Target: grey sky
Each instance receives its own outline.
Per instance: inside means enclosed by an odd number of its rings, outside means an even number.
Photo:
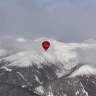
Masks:
[[[16,36],[22,36],[22,37],[34,39],[34,38],[46,36],[47,37],[53,38],[66,42],[74,42],[83,41],[83,40],[92,38],[96,39],[96,5],[95,1],[89,2],[90,1],[84,3],[80,2],[70,2],[70,0],[67,1],[65,0],[67,2],[53,2],[53,0],[40,0],[35,4],[29,3],[32,1],[28,0],[13,0],[9,2],[4,2],[0,3],[0,34]]]

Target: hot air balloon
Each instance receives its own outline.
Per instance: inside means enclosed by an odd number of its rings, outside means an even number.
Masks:
[[[42,47],[43,47],[46,52],[50,46],[50,43],[48,41],[44,41],[43,43],[42,41]]]

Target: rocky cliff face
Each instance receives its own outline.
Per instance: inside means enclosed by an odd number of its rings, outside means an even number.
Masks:
[[[88,67],[86,66],[82,66],[82,68],[78,69],[78,70],[74,72],[70,75],[66,77],[63,77],[59,79],[48,82],[40,86],[35,88],[34,91],[36,93],[42,96],[96,96],[96,74],[94,73],[94,69],[89,68],[92,70],[91,71],[90,73],[90,69],[89,71],[88,69],[86,75],[84,71],[87,69],[81,71],[81,74],[80,71],[81,69],[86,68]],[[93,71],[93,75],[92,73]],[[78,74],[75,74],[76,73]]]

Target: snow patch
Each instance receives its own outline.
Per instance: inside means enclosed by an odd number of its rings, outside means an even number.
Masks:
[[[79,95],[79,91],[76,91],[75,94],[76,96]]]
[[[36,87],[34,93],[37,93],[39,95],[43,95],[44,94],[44,90],[42,86],[38,86],[40,87]]]
[[[7,68],[9,67],[3,66],[2,65],[1,69],[5,69],[6,71],[10,71],[11,73],[12,69]]]
[[[28,86],[26,85],[22,85],[23,88],[26,88]]]
[[[90,96],[87,94],[89,93],[85,91],[84,87],[80,81],[80,83],[83,89],[82,90],[83,93],[87,95],[85,96]]]
[[[37,78],[39,77],[35,75],[35,77],[36,81],[40,84],[43,84],[43,82],[40,82],[39,78]]]
[[[26,81],[27,81],[23,75],[19,72],[17,72],[21,77],[22,78]]]
[[[45,95],[48,96],[54,96],[52,92],[49,92]]]

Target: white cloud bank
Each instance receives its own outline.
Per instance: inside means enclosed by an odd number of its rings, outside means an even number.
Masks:
[[[41,38],[40,40],[40,38],[36,40],[28,40],[27,38],[27,40],[23,38],[7,38],[0,40],[0,56],[2,57],[7,55],[8,59],[11,55],[16,54],[17,54],[18,61],[19,59],[20,58],[24,58],[22,57],[26,58],[25,57],[29,60],[28,63],[31,59],[32,63],[34,61],[39,63],[40,62],[44,62],[41,60],[48,60],[54,62],[57,60],[58,61],[63,62],[61,63],[66,63],[66,68],[70,66],[71,68],[71,64],[78,63],[85,63],[93,67],[95,66],[96,68],[96,43],[92,43],[88,44],[84,43],[67,43],[59,42],[55,40],[46,38]],[[41,45],[43,40],[48,40],[51,44],[51,45],[47,52],[45,52]],[[20,42],[16,41],[19,40]],[[23,43],[21,42],[24,41]],[[67,64],[68,62],[68,66]],[[11,58],[12,60],[12,57]]]

